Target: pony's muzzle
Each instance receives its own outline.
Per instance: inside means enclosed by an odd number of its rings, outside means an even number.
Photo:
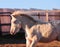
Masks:
[[[12,31],[9,32],[11,33],[9,34],[14,35],[14,32]]]

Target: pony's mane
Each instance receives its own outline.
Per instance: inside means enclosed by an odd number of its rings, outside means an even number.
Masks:
[[[37,21],[32,18],[33,17],[28,16],[28,14],[29,12],[20,11],[16,11],[14,12],[10,15],[15,17],[20,16],[25,16],[32,20],[32,21],[36,22]]]
[[[20,11],[15,11],[10,15],[15,16],[19,16],[21,14],[26,14],[28,12]]]

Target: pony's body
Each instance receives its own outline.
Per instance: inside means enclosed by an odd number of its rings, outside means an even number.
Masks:
[[[51,41],[55,39],[58,38],[58,37],[60,34],[59,30],[60,32],[60,25],[57,24],[55,27],[54,24],[49,23],[51,22],[44,22],[36,21],[31,17],[27,15],[24,13],[23,14],[17,13],[19,14],[13,13],[14,14],[10,17],[12,17],[11,24],[11,28],[10,33],[13,34],[17,33],[19,30],[20,26],[18,25],[22,25],[22,27],[25,31],[26,35],[25,34],[26,40],[26,47],[34,47],[37,42],[41,40],[42,41],[48,41],[46,42]],[[16,16],[15,17],[15,15],[16,15]]]

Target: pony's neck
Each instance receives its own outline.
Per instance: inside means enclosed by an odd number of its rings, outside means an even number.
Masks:
[[[22,25],[22,26],[25,30],[26,26],[27,25],[30,29],[34,24],[35,26],[35,22],[30,21],[26,21],[24,22],[23,20]]]
[[[36,21],[33,20],[25,16],[26,17],[22,17],[22,26],[25,30],[26,25],[30,27],[29,28],[35,24],[36,24]]]

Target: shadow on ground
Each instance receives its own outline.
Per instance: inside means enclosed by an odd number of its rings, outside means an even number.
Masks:
[[[8,35],[0,36],[0,44],[18,44],[22,43],[20,44],[25,43],[25,33],[18,33],[14,35],[9,35],[11,34]]]
[[[11,36],[13,35],[8,34],[10,35],[0,36],[0,47],[26,47],[25,40],[26,42],[25,37],[25,33],[16,33],[18,34]],[[41,42],[37,44],[36,43],[36,47],[60,47],[60,42],[58,41],[53,41],[49,43],[41,43]]]

